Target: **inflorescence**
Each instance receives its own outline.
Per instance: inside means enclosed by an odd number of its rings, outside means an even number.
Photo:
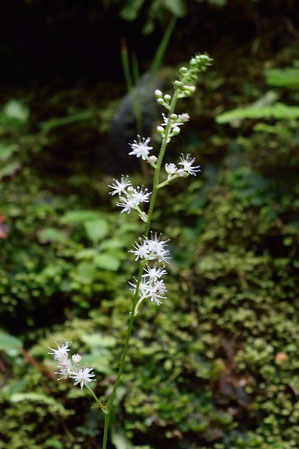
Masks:
[[[162,277],[167,273],[163,266],[170,260],[169,252],[166,248],[167,240],[161,240],[161,236],[151,234],[151,238],[141,238],[133,245],[133,249],[129,250],[142,265],[143,273],[139,281],[130,282],[134,294],[139,298],[135,310],[135,316],[141,303],[146,297],[159,306],[167,291]],[[190,120],[189,113],[174,114],[174,106],[178,98],[188,97],[195,92],[199,72],[203,71],[211,64],[212,59],[205,54],[198,54],[190,60],[189,67],[181,67],[179,71],[179,78],[173,84],[175,91],[174,95],[164,94],[159,90],[154,91],[158,103],[168,111],[168,117],[162,112],[162,122],[157,128],[157,132],[162,138],[162,145],[167,145],[173,137],[179,134],[183,125]],[[149,217],[141,208],[142,203],[149,203],[152,193],[142,186],[134,188],[128,176],[122,176],[120,181],[115,179],[114,183],[110,185],[112,196],[118,195],[119,201],[115,204],[123,209],[121,213],[129,213],[133,210],[137,210],[139,217],[146,223]],[[156,186],[158,190],[178,178],[191,175],[196,176],[201,170],[200,166],[195,164],[195,159],[190,154],[182,155],[177,163],[166,163],[164,167],[164,179]],[[151,153],[153,149],[150,137],[144,139],[138,135],[136,140],[129,144],[131,148],[130,155],[140,158],[150,164],[159,174],[163,156],[161,160]],[[151,265],[155,260],[155,265]]]
[[[74,380],[74,385],[80,385],[81,391],[83,388],[83,386],[88,386],[88,383],[94,381],[93,377],[95,376],[92,372],[92,368],[84,367],[85,368],[80,368],[79,364],[81,360],[81,356],[77,353],[78,354],[73,354],[71,359],[68,358],[68,352],[70,351],[68,341],[60,346],[56,343],[57,345],[57,349],[49,348],[52,352],[49,352],[49,354],[54,356],[54,360],[58,361],[58,367],[59,371],[54,373],[60,376],[58,380],[70,378]]]

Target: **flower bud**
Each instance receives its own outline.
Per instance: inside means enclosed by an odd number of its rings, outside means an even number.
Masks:
[[[158,90],[155,90],[155,94],[156,98],[161,98],[163,94],[160,90],[156,89]]]
[[[182,67],[179,69],[179,73],[181,74],[185,74],[188,70],[186,67]]]
[[[177,172],[178,175],[180,176],[184,176],[185,172],[183,169],[179,169]]]
[[[73,362],[75,363],[79,363],[81,360],[81,356],[77,353],[78,354],[74,354],[72,357]]]
[[[173,81],[175,82],[173,83],[175,88],[179,88],[183,87],[183,83],[181,81],[175,80],[177,81]]]
[[[181,130],[180,129],[180,128],[176,126],[176,128],[175,126],[172,130],[172,134],[175,136],[179,134]]]
[[[157,103],[163,105],[164,103],[163,97],[162,99],[161,97],[157,99]]]
[[[162,126],[158,126],[157,129],[158,134],[163,135],[164,131],[164,128]]]
[[[171,96],[169,94],[165,94],[167,95],[164,95],[164,99],[167,103],[168,102],[171,100]]]
[[[151,156],[150,156],[148,160],[153,163],[156,163],[157,161],[157,157],[153,155]]]
[[[167,164],[166,162],[165,166],[165,170],[168,175],[172,175],[176,173],[177,171],[177,166],[173,163],[171,163]]]

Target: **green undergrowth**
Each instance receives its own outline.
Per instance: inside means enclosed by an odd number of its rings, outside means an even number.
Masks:
[[[294,116],[290,119],[265,116],[235,117],[224,125],[216,122],[218,116],[227,111],[258,103],[271,88],[275,90],[274,98],[290,106],[297,106],[298,92],[293,86],[281,86],[282,73],[276,70],[292,66],[292,49],[285,49],[272,60],[250,64],[243,59],[233,73],[229,62],[223,67],[216,62],[215,69],[204,76],[190,114],[192,119],[178,139],[169,160],[182,152],[195,154],[204,171],[198,178],[184,180],[163,191],[159,199],[160,207],[154,218],[156,230],[170,237],[172,257],[168,282],[168,299],[159,307],[144,303],[136,320],[112,424],[111,447],[118,449],[209,449],[297,449],[299,437],[298,366],[298,288],[295,283],[298,266],[298,185],[296,174],[298,159],[298,133]],[[78,124],[77,120],[56,124],[46,136],[43,128],[34,138],[26,110],[17,112],[20,121],[3,134],[8,144],[36,142],[45,150],[22,154],[11,148],[0,153],[5,164],[19,163],[19,168],[3,175],[1,187],[0,307],[4,334],[0,334],[1,364],[1,394],[0,448],[25,449],[91,449],[100,447],[103,418],[98,408],[90,408],[89,392],[72,387],[71,383],[53,379],[54,366],[48,355],[48,347],[66,340],[72,343],[73,350],[85,354],[83,361],[94,367],[98,377],[94,387],[103,400],[109,396],[117,369],[128,318],[130,295],[127,282],[134,275],[127,249],[141,231],[133,217],[121,215],[111,207],[107,186],[112,176],[86,176],[76,164],[76,174],[44,179],[40,162],[52,160],[47,147],[60,143],[66,126],[71,136]],[[81,118],[83,129],[96,127]],[[241,78],[246,68],[246,79]]]

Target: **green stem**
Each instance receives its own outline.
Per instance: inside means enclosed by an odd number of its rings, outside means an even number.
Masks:
[[[151,222],[152,214],[154,209],[159,183],[160,170],[168,143],[168,139],[171,128],[171,122],[169,118],[174,112],[177,100],[179,95],[178,91],[175,91],[170,106],[168,116],[168,120],[163,137],[160,151],[157,162],[156,161],[156,166],[154,174],[153,189],[148,216],[145,229],[145,234],[144,232],[145,237],[148,237]]]
[[[104,431],[103,438],[102,449],[106,449],[107,445],[110,416],[113,404],[124,367],[130,338],[131,336],[135,315],[136,306],[138,302],[140,281],[141,282],[144,263],[140,261],[137,279],[136,290],[133,298],[131,310],[131,314],[126,335],[124,346],[121,358],[118,372],[108,404],[105,416]],[[171,122],[169,119],[166,126],[158,158],[155,169],[153,185],[153,191],[148,216],[146,223],[144,235],[146,239],[149,234],[150,226],[159,184],[159,179],[160,171],[168,142],[168,138],[171,128]],[[178,99],[178,93],[176,90],[175,92],[170,105],[168,119],[174,112],[176,103]]]
[[[102,410],[105,414],[108,414],[108,412],[106,408],[102,403],[97,397],[91,388],[86,384],[85,385],[97,403]]]

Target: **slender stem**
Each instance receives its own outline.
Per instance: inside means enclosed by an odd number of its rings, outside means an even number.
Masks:
[[[99,406],[105,414],[108,414],[108,412],[106,408],[102,403],[97,397],[93,391],[88,385],[89,384],[85,384],[85,385],[90,392],[93,397],[98,404]]]
[[[106,449],[107,445],[110,416],[113,404],[124,367],[130,338],[131,336],[135,316],[135,312],[138,301],[140,283],[142,278],[142,274],[144,263],[140,261],[136,286],[136,290],[132,301],[131,314],[129,321],[123,350],[121,358],[118,372],[108,404],[105,416],[104,431],[103,438],[102,449]],[[144,236],[148,237],[157,193],[159,186],[159,179],[160,171],[168,142],[168,138],[171,128],[171,124],[170,115],[174,112],[176,103],[178,99],[178,92],[175,91],[170,105],[168,118],[169,119],[165,129],[160,151],[155,168],[153,186],[153,190],[147,219],[145,229]]]
[[[170,117],[174,112],[177,100],[178,100],[178,91],[175,91],[169,109],[168,120],[163,137],[160,152],[156,164],[156,168],[154,174],[153,189],[148,216],[145,229],[145,237],[147,237],[149,233],[152,215],[154,209],[159,182],[160,171],[163,160],[167,146],[168,142],[168,138],[171,127],[171,122]]]

